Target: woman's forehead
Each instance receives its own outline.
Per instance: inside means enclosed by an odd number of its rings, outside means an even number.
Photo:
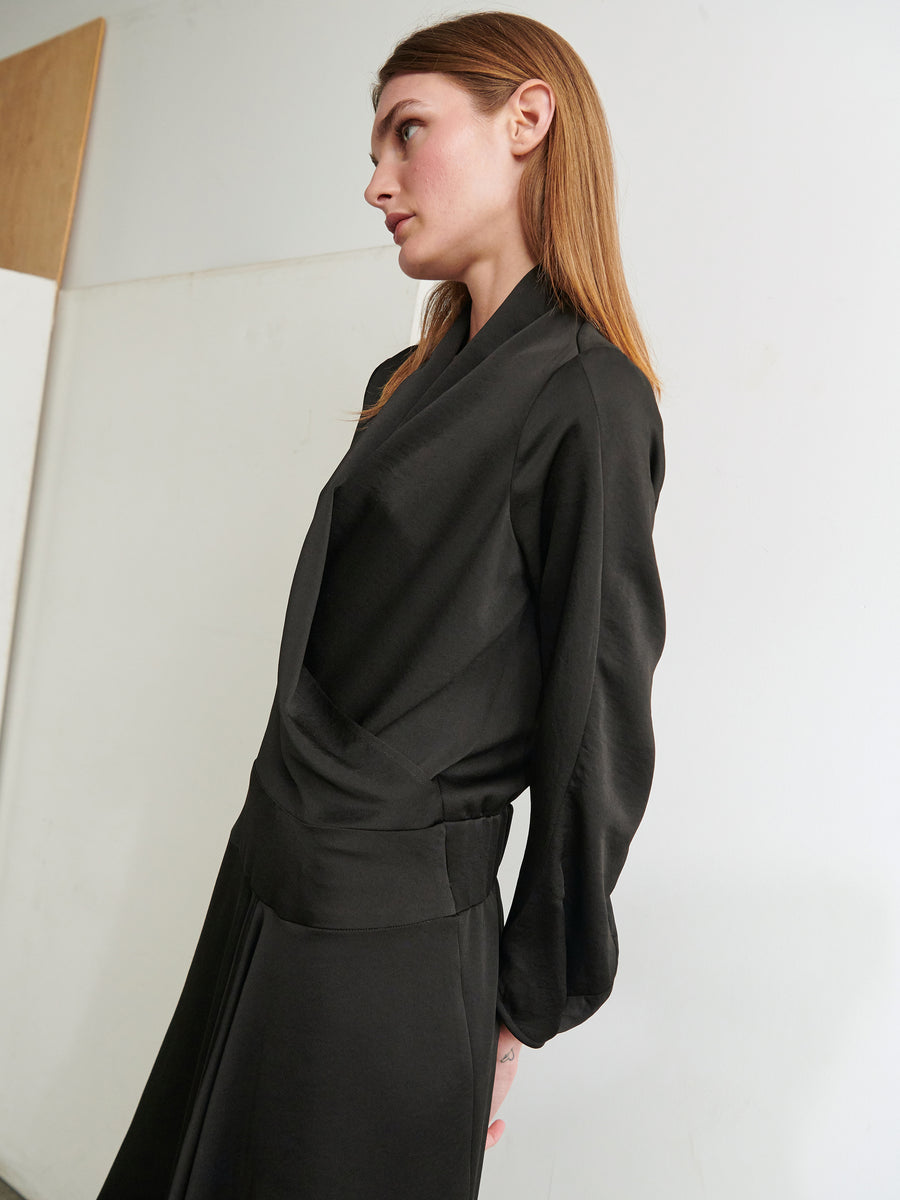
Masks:
[[[434,102],[440,99],[449,99],[460,96],[465,96],[465,90],[450,77],[441,73],[433,72],[409,73],[393,76],[385,85],[381,93],[375,116],[376,122],[399,101],[406,99],[417,99],[423,102]]]

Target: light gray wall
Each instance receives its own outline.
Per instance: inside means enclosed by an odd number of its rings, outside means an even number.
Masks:
[[[8,667],[23,552],[25,534],[49,348],[57,294],[56,281],[0,267],[0,723],[2,727]]]
[[[591,1022],[524,1056],[499,1145],[485,1156],[484,1198],[732,1200],[893,1200],[897,1193],[900,970],[898,671],[897,337],[898,15],[888,2],[560,0],[551,14],[527,3],[518,8],[550,21],[585,55],[607,108],[618,156],[624,248],[633,291],[663,375],[669,469],[656,531],[671,631],[654,692],[659,762],[652,801],[616,895],[623,959],[614,996]],[[0,1167],[35,1200],[91,1198],[120,1138],[174,1003],[267,712],[286,588],[315,493],[350,438],[340,412],[355,405],[368,368],[405,342],[416,290],[398,274],[380,219],[360,199],[367,176],[369,76],[395,38],[439,11],[411,0],[318,7],[280,0],[155,0],[139,5],[111,2],[95,111],[54,344],[0,779],[0,931],[7,982],[0,993]],[[0,1],[0,55],[96,16],[74,0],[27,6]],[[500,879],[510,895],[516,844]]]

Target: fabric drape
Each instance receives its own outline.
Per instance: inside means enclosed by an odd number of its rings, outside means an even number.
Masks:
[[[553,303],[536,269],[528,273],[473,339],[465,310],[427,360],[355,434],[319,497],[290,589],[269,721],[228,844],[188,978],[135,1114],[100,1196],[104,1200],[471,1200],[478,1194],[500,1021],[532,1048],[588,1019],[607,998],[616,972],[617,942],[611,895],[650,792],[654,753],[650,706],[652,675],[663,645],[665,614],[651,536],[664,467],[662,425],[650,384],[594,327]],[[530,788],[530,824],[514,896],[505,922],[497,876],[517,798]],[[371,406],[407,350],[376,367],[363,398]]]

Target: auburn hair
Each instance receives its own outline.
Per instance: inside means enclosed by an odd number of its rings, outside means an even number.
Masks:
[[[661,386],[650,359],[625,280],[619,241],[612,146],[604,111],[591,76],[578,54],[559,34],[534,19],[507,12],[476,12],[419,29],[398,43],[378,73],[371,97],[376,111],[385,85],[396,76],[408,73],[441,73],[468,91],[476,110],[487,115],[498,110],[522,82],[536,77],[551,86],[557,103],[547,135],[532,153],[523,171],[519,201],[526,242],[558,307],[584,317],[644,372],[659,399]],[[362,412],[361,419],[369,419],[430,355],[462,311],[470,295],[464,283],[446,280],[432,289],[424,308],[421,341],[388,379],[377,402]]]

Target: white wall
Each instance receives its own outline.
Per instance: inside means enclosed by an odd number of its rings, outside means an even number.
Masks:
[[[49,348],[57,294],[57,282],[21,272],[0,268],[0,723],[2,727],[8,665],[17,600],[27,518]]]
[[[671,630],[654,694],[659,760],[652,802],[616,896],[623,960],[614,996],[593,1020],[526,1056],[504,1112],[508,1132],[485,1159],[484,1200],[603,1196],[607,1200],[841,1200],[897,1197],[900,964],[898,669],[897,335],[898,21],[895,4],[759,0],[755,5],[674,0],[559,0],[551,17],[536,5],[517,6],[553,23],[582,51],[601,89],[618,151],[625,254],[634,293],[663,373],[669,470],[656,528]],[[358,387],[373,363],[404,342],[414,294],[393,267],[394,250],[268,265],[385,244],[387,234],[359,198],[367,176],[369,76],[397,36],[438,12],[413,0],[311,6],[266,0],[250,9],[239,0],[114,0],[104,8],[109,24],[56,334],[0,778],[0,932],[7,983],[2,990],[0,1167],[35,1200],[82,1200],[95,1194],[167,1022],[267,711],[285,591],[314,493],[350,436],[334,414],[359,402]],[[26,7],[0,0],[0,55],[97,15],[75,0]],[[359,360],[330,367],[320,348],[339,344],[348,307],[359,324]],[[510,897],[516,843],[500,878]],[[247,272],[184,276],[241,263]],[[301,476],[294,519],[282,518]]]

